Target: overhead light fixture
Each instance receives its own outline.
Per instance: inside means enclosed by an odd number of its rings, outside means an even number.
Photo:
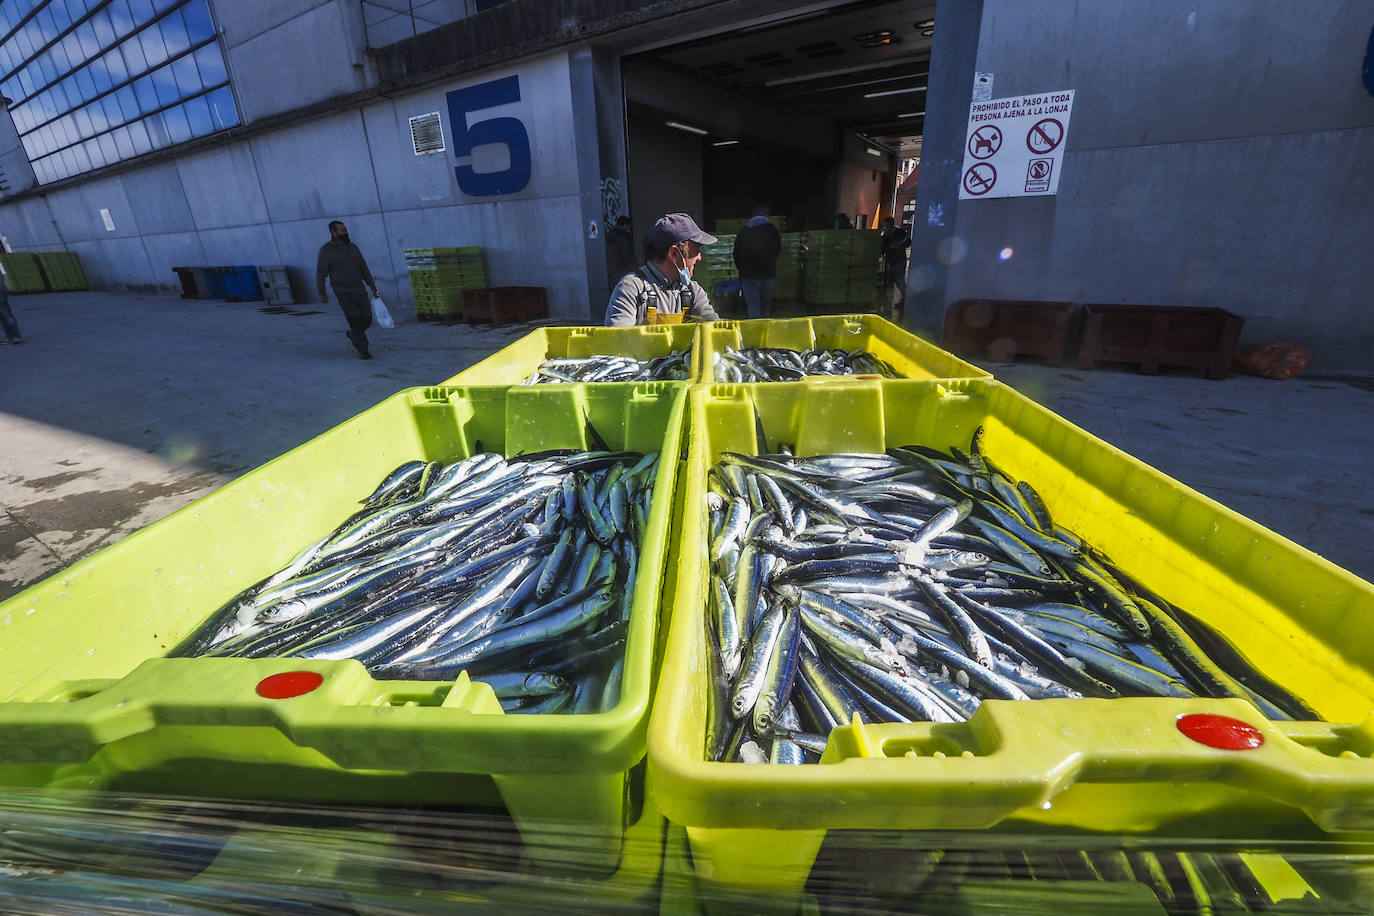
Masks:
[[[707,130],[678,122],[669,120],[664,122],[667,126],[694,134],[704,136],[708,134]]]
[[[714,141],[712,144],[713,147],[725,147],[737,145],[741,142],[737,140],[724,140],[720,141]]]
[[[808,73],[798,76],[791,76],[766,81],[762,84],[768,88],[796,83],[813,81],[870,70],[891,68],[894,64],[889,60],[863,64],[846,68]]]
[[[922,30],[932,28],[934,24],[935,20],[933,19],[926,19],[919,21],[914,24],[914,28],[917,30]]]
[[[897,117],[900,119],[920,117],[924,116],[924,111],[920,111],[916,112],[911,112],[898,114]]]
[[[928,38],[933,36],[933,28],[928,28],[921,31],[922,36]]]
[[[897,89],[878,91],[864,94],[863,98],[867,99],[871,99],[918,92],[926,92],[927,86],[917,86]]]
[[[882,157],[883,153],[879,150],[871,147],[867,147],[866,150],[867,154],[877,157]]]

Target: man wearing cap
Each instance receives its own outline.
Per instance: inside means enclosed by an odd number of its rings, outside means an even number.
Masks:
[[[606,326],[630,326],[646,324],[646,312],[651,306],[660,314],[680,313],[687,319],[712,321],[718,319],[705,290],[692,279],[693,270],[700,259],[702,245],[715,243],[717,239],[701,230],[690,216],[684,213],[671,213],[659,219],[645,236],[644,264],[622,277],[612,292],[607,308],[605,322]]]

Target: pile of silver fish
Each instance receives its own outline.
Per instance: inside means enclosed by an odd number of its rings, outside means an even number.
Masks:
[[[822,349],[801,351],[784,348],[744,348],[738,350],[727,346],[713,356],[715,381],[741,383],[786,381],[796,381],[807,376],[830,375],[872,374],[887,378],[898,378],[898,374],[888,363],[863,350]]]
[[[690,377],[690,349],[669,352],[662,356],[644,360],[623,356],[600,355],[584,358],[556,358],[543,361],[522,384],[526,385],[589,382],[628,382],[686,380]]]
[[[707,623],[714,672],[706,751],[709,760],[794,763],[817,761],[831,730],[857,716],[864,722],[961,721],[971,717],[983,699],[1236,696],[1250,700],[1270,719],[1317,719],[1316,714],[1256,670],[1211,628],[1134,581],[1076,535],[1055,524],[1045,503],[1030,484],[1007,476],[981,451],[981,428],[967,453],[915,446],[892,448],[887,453],[814,456],[724,454],[709,476],[710,588]]]
[[[658,455],[624,452],[559,450],[509,458],[483,453],[452,463],[412,461],[395,468],[364,502],[362,509],[283,568],[235,597],[168,654],[175,656],[293,657],[315,659],[358,659],[378,679],[455,679],[462,670],[492,686],[508,713],[596,712],[612,707],[618,699],[641,540],[646,532]]]

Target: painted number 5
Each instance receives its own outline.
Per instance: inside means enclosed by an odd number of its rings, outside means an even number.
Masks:
[[[455,157],[461,159],[471,156],[475,147],[490,144],[498,144],[507,147],[509,161],[507,168],[498,171],[478,172],[470,165],[458,165],[455,169],[458,186],[463,193],[472,196],[489,196],[515,193],[527,187],[531,176],[531,152],[528,134],[522,121],[513,117],[497,117],[468,123],[468,114],[521,100],[518,77],[514,75],[446,93]]]

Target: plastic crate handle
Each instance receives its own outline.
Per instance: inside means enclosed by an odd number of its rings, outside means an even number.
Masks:
[[[463,714],[470,725],[505,715],[491,687],[462,674],[453,682],[375,681],[357,660],[319,661],[285,658],[152,658],[119,680],[74,682],[51,680],[30,686],[0,705],[0,760],[40,764],[85,763],[100,747],[161,727],[267,727],[276,729],[298,746],[315,749],[344,768],[396,768],[399,756],[412,770],[426,769],[430,760],[454,761],[472,741],[471,729],[461,727]],[[453,728],[423,729],[425,740],[415,741],[417,727],[435,723],[440,716]]]
[[[1374,714],[1355,726],[1315,722],[1268,722],[1248,702],[1238,699],[1161,700],[1157,699],[1050,699],[1031,702],[985,701],[966,723],[864,724],[859,722],[833,730],[821,765],[882,767],[884,777],[899,776],[894,767],[902,767],[903,795],[929,796],[933,806],[957,805],[961,796],[993,824],[1023,807],[1044,805],[1076,783],[1142,782],[1213,782],[1239,788],[1304,811],[1317,825],[1327,830],[1374,830]],[[1238,723],[1240,727],[1227,737],[1226,721]],[[1220,732],[1210,732],[1205,726],[1220,720]]]

